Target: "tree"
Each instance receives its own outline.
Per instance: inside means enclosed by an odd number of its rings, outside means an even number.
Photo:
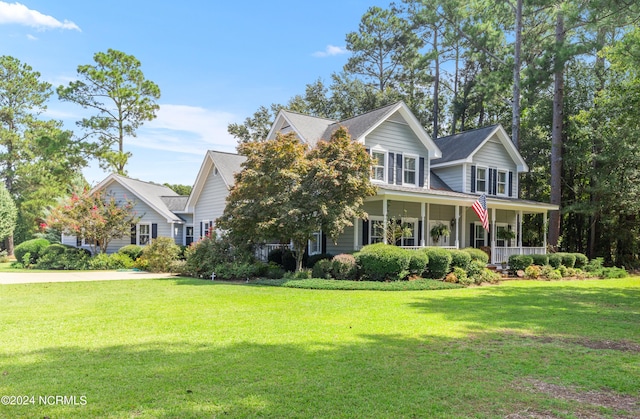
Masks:
[[[247,238],[254,243],[274,239],[283,242],[292,242],[296,256],[298,270],[302,268],[302,259],[308,242],[315,232],[322,230],[332,237],[336,237],[357,217],[365,215],[361,208],[364,198],[376,192],[369,182],[371,159],[361,144],[351,141],[345,129],[340,128],[328,142],[322,141],[311,151],[293,133],[277,135],[274,140],[262,142],[248,142],[239,144],[239,152],[247,157],[241,172],[236,175],[235,184],[228,197],[224,212],[217,222],[219,228],[226,230],[235,237]]]
[[[91,247],[93,254],[97,253],[98,248],[102,253],[106,252],[107,246],[112,240],[128,236],[131,232],[131,225],[138,223],[139,217],[132,211],[135,203],[131,201],[118,202],[113,196],[108,196],[102,191],[91,192],[86,189],[81,195],[74,194],[66,201],[51,209],[50,214],[47,220],[47,225],[85,240]]]
[[[189,196],[192,190],[192,185],[173,184],[165,183],[163,185],[170,188],[171,189],[178,194],[182,196]]]
[[[86,137],[97,137],[101,150],[98,156],[102,168],[106,170],[112,169],[121,174],[126,174],[125,167],[132,153],[124,151],[124,137],[136,137],[136,131],[144,122],[153,120],[159,107],[155,101],[160,98],[160,89],[154,82],[146,80],[140,68],[142,64],[135,57],[109,48],[106,53],[100,52],[94,55],[95,65],[79,65],[77,71],[80,80],[71,82],[67,87],[59,86],[57,90],[60,99],[78,104],[86,109],[90,108],[96,110],[98,114],[81,120],[77,124],[86,131]],[[111,149],[115,144],[116,150]]]
[[[8,191],[3,184],[0,184],[0,240],[13,234],[16,225],[17,217],[17,209]]]

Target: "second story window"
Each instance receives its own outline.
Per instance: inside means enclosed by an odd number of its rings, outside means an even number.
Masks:
[[[497,174],[497,194],[502,195],[506,195],[507,193],[507,172],[503,171],[498,171]]]
[[[478,167],[476,171],[476,192],[481,192],[486,193],[487,191],[487,174],[488,170],[486,168],[482,168]]]
[[[404,171],[403,169],[404,175],[404,184],[416,185],[416,157],[405,156],[404,159]]]
[[[150,241],[151,232],[150,231],[150,225],[148,224],[139,224],[139,233],[138,235],[139,245],[143,246],[144,245],[148,245]]]
[[[372,180],[383,181],[385,180],[385,153],[381,152],[373,151],[372,154],[373,161],[372,170]]]

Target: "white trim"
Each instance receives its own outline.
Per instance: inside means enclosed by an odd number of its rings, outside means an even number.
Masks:
[[[419,183],[419,156],[414,154],[409,154],[399,153],[402,157],[403,166],[402,169],[402,186],[406,185],[411,186],[418,187]],[[414,167],[413,171],[414,175],[414,182],[410,183],[406,182],[405,174],[407,171],[406,158],[413,159],[414,163]]]
[[[475,187],[475,192],[473,193],[479,194],[484,193],[488,196],[490,195],[488,191],[489,191],[490,187],[489,186],[489,173],[490,167],[486,166],[475,165],[476,169],[475,182],[476,182]],[[479,181],[478,173],[479,169],[483,169],[485,172],[484,183],[485,181],[485,186],[484,190],[479,190],[478,185],[478,179]]]
[[[145,246],[150,244],[152,239],[152,223],[144,222],[139,222],[136,226],[136,244],[140,246]],[[148,235],[148,239],[147,243],[142,243],[141,239],[142,235],[141,231],[140,231],[142,226],[144,226],[148,227],[148,233],[145,235]]]
[[[370,178],[371,181],[375,183],[388,183],[388,169],[389,171],[388,164],[389,152],[386,150],[378,146],[375,147],[370,149],[370,155],[372,159],[374,153],[383,155],[383,178],[382,180],[374,178],[373,173],[374,175],[374,168],[381,167],[378,165],[372,165],[372,172]]]

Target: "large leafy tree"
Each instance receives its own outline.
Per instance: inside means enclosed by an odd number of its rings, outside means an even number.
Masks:
[[[12,234],[15,228],[17,219],[17,210],[14,202],[9,193],[3,184],[0,184],[0,240]]]
[[[59,86],[57,90],[60,99],[78,104],[84,108],[96,110],[97,114],[79,121],[78,125],[85,130],[87,137],[95,137],[102,148],[98,156],[103,169],[115,171],[120,174],[126,174],[125,167],[131,153],[124,150],[125,137],[136,137],[136,131],[144,122],[153,120],[159,107],[155,101],[161,97],[158,85],[144,77],[140,61],[133,56],[110,48],[106,52],[99,52],[94,55],[95,64],[81,65],[76,69],[80,80],[70,82],[68,86]]]
[[[135,203],[129,200],[119,201],[112,196],[107,196],[102,190],[93,192],[86,190],[79,195],[74,194],[68,199],[52,208],[47,219],[47,225],[58,230],[72,234],[90,244],[94,254],[99,250],[104,253],[112,240],[128,236],[131,232],[131,225],[137,223],[139,219],[134,210]]]
[[[292,241],[297,260],[297,269],[301,269],[306,245],[316,231],[322,230],[332,237],[337,237],[347,226],[352,225],[354,219],[365,215],[361,208],[365,197],[375,194],[375,188],[369,183],[371,159],[361,144],[352,141],[343,128],[337,130],[329,141],[321,141],[316,148],[309,150],[293,133],[277,135],[274,140],[262,142],[247,142],[239,144],[239,152],[247,157],[241,172],[236,175],[235,184],[228,197],[224,213],[218,220],[218,226],[236,237],[250,238],[255,242],[274,239],[283,242]]]

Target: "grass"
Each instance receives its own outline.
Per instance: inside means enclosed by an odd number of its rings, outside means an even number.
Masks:
[[[508,281],[498,286],[434,291],[397,292],[312,290],[226,284],[190,279],[58,283],[0,286],[0,395],[35,395],[35,405],[0,407],[0,417],[104,418],[307,417],[555,417],[563,418],[639,416],[639,404],[593,403],[543,389],[567,389],[566,394],[608,394],[615,400],[637,400],[640,385],[640,277],[622,279],[554,282]],[[86,405],[41,405],[37,396],[86,396]]]
[[[302,279],[298,280],[292,279],[264,279],[253,281],[250,284],[277,286],[292,288],[326,290],[366,290],[389,291],[408,291],[431,290],[454,289],[463,287],[462,285],[429,279],[420,279],[409,281],[392,281],[386,282],[370,281],[330,280],[315,278],[310,279]]]

